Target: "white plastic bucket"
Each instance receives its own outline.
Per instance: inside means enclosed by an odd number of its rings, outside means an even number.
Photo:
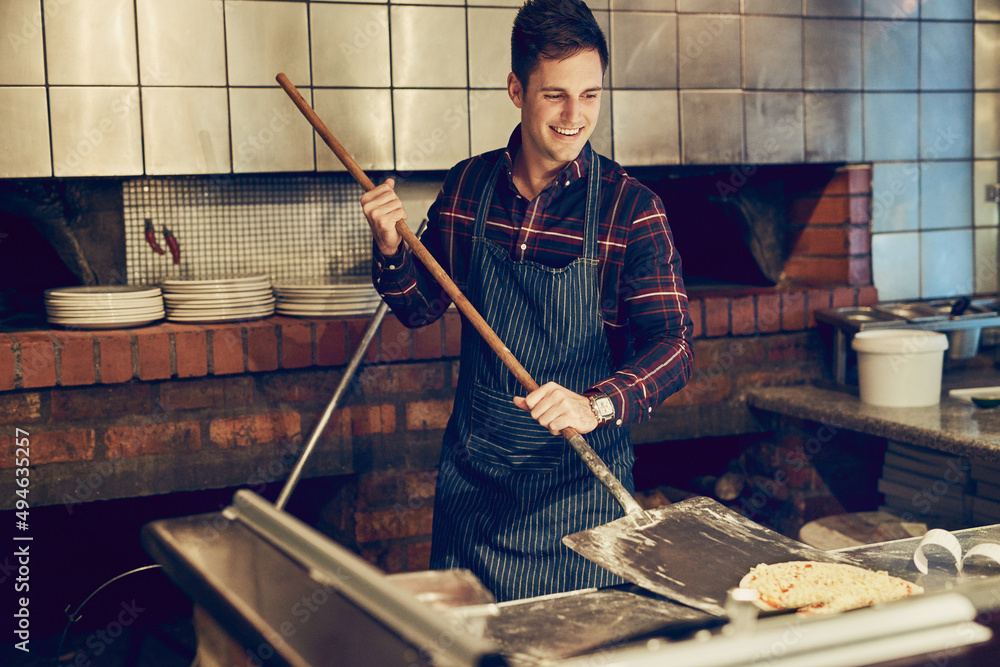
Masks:
[[[862,402],[872,405],[890,407],[920,407],[938,404],[940,400],[944,352],[948,347],[948,339],[944,333],[919,330],[899,329],[879,329],[858,332],[852,339],[852,348],[857,352],[858,364],[859,396]]]

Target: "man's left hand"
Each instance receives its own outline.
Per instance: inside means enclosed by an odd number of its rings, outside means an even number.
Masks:
[[[558,435],[564,428],[571,427],[583,434],[593,431],[598,425],[598,421],[591,407],[589,399],[553,382],[549,382],[530,393],[525,398],[514,396],[515,405],[530,412],[533,417],[554,435]]]

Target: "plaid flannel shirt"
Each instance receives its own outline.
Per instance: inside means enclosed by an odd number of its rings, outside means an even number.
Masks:
[[[623,424],[642,422],[660,402],[683,387],[692,373],[692,327],[679,259],[661,200],[611,160],[602,159],[599,210],[599,262],[601,313],[616,370],[584,393],[602,392],[611,398]],[[463,291],[467,283],[473,228],[479,199],[496,159],[504,160],[487,219],[485,237],[508,250],[513,260],[528,261],[555,268],[564,267],[582,255],[588,160],[599,158],[588,144],[532,202],[520,195],[512,180],[512,159],[521,144],[520,126],[512,135],[507,148],[467,159],[449,171],[436,201],[428,212],[428,227],[421,241]],[[428,325],[442,315],[452,301],[404,243],[394,257],[385,257],[374,246],[373,283],[402,324],[412,328]]]

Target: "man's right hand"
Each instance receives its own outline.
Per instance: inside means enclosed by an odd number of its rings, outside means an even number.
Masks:
[[[401,238],[395,227],[396,223],[401,220],[405,221],[407,217],[401,201],[394,190],[395,180],[390,178],[380,185],[362,195],[361,202],[365,216],[371,228],[376,244],[383,255],[389,257],[394,256],[398,252]]]

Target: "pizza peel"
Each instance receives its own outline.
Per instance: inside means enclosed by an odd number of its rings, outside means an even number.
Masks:
[[[694,497],[668,506],[644,511],[650,522],[641,526],[629,516],[597,527],[565,536],[562,542],[575,551],[636,585],[681,603],[718,616],[726,616],[725,605],[728,590],[738,586],[741,579],[757,564],[804,560],[835,563],[848,563],[838,555],[819,550],[775,532],[710,498]]]
[[[839,562],[836,557],[785,537],[754,522],[708,498],[695,498],[663,508],[643,510],[576,429],[566,428],[561,432],[591,471],[626,512],[626,517],[563,538],[564,544],[588,559],[643,588],[711,614],[723,616],[727,590],[736,586],[744,574],[757,564],[797,560]],[[538,388],[537,384],[408,227],[404,219],[395,224],[396,230],[490,347],[529,392]],[[284,74],[279,72],[276,79],[300,111],[366,192],[376,187]]]

